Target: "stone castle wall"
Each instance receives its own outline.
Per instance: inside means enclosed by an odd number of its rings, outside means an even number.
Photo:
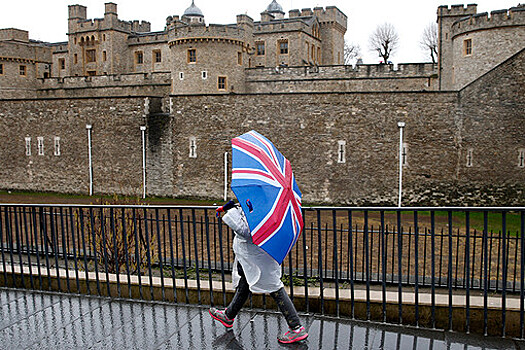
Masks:
[[[1,101],[0,106],[0,129],[3,130],[0,175],[0,187],[20,190],[49,191],[64,193],[89,193],[89,173],[88,148],[86,124],[92,124],[92,143],[94,188],[94,192],[133,194],[140,193],[142,174],[142,159],[140,126],[144,124],[144,98],[95,98],[91,99],[50,99]],[[43,137],[43,155],[38,154],[38,137]],[[55,137],[59,138],[60,155],[55,155]],[[31,155],[26,155],[26,138],[30,138]]]
[[[294,67],[260,68],[248,69],[246,79],[247,91],[253,93],[286,92],[313,92],[388,91],[406,91],[437,90],[437,69],[436,65],[425,63],[420,64],[399,64],[396,70],[393,65],[372,65],[342,66]]]
[[[489,17],[487,13],[482,13],[458,20],[452,27],[452,52],[454,63],[453,77],[456,90],[463,87],[522,49],[525,45],[525,7],[507,10],[493,11]],[[472,43],[472,52],[469,56],[465,54],[464,41],[470,39]]]
[[[525,198],[525,168],[519,164],[519,152],[525,148],[525,135],[522,122],[525,52],[522,52],[459,92],[281,93],[171,96],[161,102],[161,98],[121,97],[20,100],[3,100],[0,104],[0,127],[8,133],[1,139],[0,160],[5,165],[0,171],[0,187],[6,189],[43,190],[82,193],[88,192],[87,141],[86,124],[93,124],[94,189],[98,193],[141,193],[141,125],[147,126],[147,195],[222,198],[225,152],[231,152],[230,139],[253,128],[270,138],[292,163],[305,202],[344,204],[397,204],[399,121],[406,121],[403,205],[522,205]],[[60,136],[61,156],[53,155],[53,139]],[[32,156],[25,155],[25,137],[32,137]],[[37,139],[44,136],[45,154],[38,156]],[[195,140],[193,157],[190,151],[191,140]],[[342,155],[340,143],[346,144]]]

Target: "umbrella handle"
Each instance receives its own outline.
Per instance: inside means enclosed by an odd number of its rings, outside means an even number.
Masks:
[[[219,217],[221,212],[225,212],[230,209],[234,207],[235,203],[231,200],[225,204],[224,205],[217,208],[216,211],[216,217]]]

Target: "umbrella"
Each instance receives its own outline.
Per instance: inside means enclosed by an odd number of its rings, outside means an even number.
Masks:
[[[253,130],[232,140],[232,189],[242,207],[250,228],[253,242],[264,250],[280,264],[297,241],[304,225],[301,210],[301,193],[298,187],[289,162],[267,138]]]

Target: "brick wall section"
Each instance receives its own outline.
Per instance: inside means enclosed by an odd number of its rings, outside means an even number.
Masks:
[[[2,134],[0,156],[0,188],[69,193],[89,193],[88,150],[86,124],[92,124],[94,192],[140,194],[142,177],[142,160],[140,127],[143,123],[144,98],[93,98],[83,99],[2,100],[0,104],[0,127]],[[40,136],[44,137],[44,156],[38,155],[36,139]],[[54,156],[54,136],[60,137],[61,156]],[[32,156],[25,156],[25,137],[31,137]]]

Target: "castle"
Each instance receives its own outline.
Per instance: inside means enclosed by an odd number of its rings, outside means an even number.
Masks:
[[[273,0],[256,21],[247,15],[238,15],[236,23],[226,25],[206,24],[205,16],[193,1],[181,16],[167,16],[165,30],[152,33],[150,22],[120,20],[115,3],[106,3],[104,18],[87,19],[85,6],[69,5],[68,42],[48,43],[30,40],[28,31],[17,29],[0,29],[0,145],[0,188],[83,193],[94,187],[94,192],[131,194],[143,186],[148,195],[204,197],[222,197],[223,153],[228,151],[230,138],[254,128],[275,141],[292,163],[307,202],[392,204],[396,199],[398,121],[406,122],[406,140],[402,147],[406,204],[523,204],[525,185],[524,86],[525,6],[478,14],[476,5],[440,6],[437,10],[439,63],[392,64],[344,66],[343,61],[347,16],[334,6],[285,11]],[[90,135],[92,159],[87,160],[86,129]],[[140,130],[145,131],[145,143],[141,143]],[[143,147],[146,156],[142,167]]]

